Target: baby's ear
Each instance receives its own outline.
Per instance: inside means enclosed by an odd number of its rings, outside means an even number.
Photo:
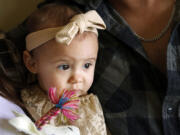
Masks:
[[[36,61],[26,49],[23,53],[23,57],[24,63],[27,69],[32,73],[36,74],[37,72],[37,65]]]

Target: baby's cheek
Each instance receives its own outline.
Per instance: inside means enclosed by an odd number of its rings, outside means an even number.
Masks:
[[[64,80],[62,79],[57,78],[53,78],[51,83],[50,84],[51,87],[56,87],[58,91],[59,90],[65,88],[66,88],[64,82]]]
[[[56,83],[54,79],[52,78],[46,78],[48,79],[44,79],[43,82],[42,86],[44,90],[48,92],[49,90],[49,88],[54,87],[56,87]]]
[[[94,78],[93,76],[89,76],[89,78],[87,80],[87,84],[88,90],[90,88],[93,82]]]

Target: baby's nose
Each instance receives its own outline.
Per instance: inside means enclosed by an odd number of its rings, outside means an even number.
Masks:
[[[81,83],[83,80],[82,76],[77,74],[74,74],[70,77],[69,82],[69,83],[73,83],[71,84],[77,83]]]

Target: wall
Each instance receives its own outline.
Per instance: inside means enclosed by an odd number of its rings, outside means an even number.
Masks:
[[[0,30],[7,31],[15,27],[23,21],[27,16],[31,14],[34,9],[36,9],[38,3],[42,2],[44,0],[0,0]]]

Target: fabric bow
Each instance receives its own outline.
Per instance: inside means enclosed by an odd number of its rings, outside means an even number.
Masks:
[[[55,28],[49,28],[45,29],[35,32],[28,34],[26,38],[26,48],[29,52],[30,51],[36,48],[50,40],[54,38],[56,39],[56,41],[62,44],[69,45],[74,37],[79,33],[83,33],[84,31],[88,31],[93,32],[98,35],[97,29],[105,29],[106,27],[105,23],[104,22],[95,10],[91,10],[84,14],[79,14],[74,16],[67,25]]]
[[[97,29],[105,29],[106,27],[106,26],[101,18],[94,9],[84,14],[80,14],[75,16],[71,19],[70,23],[69,23],[62,28],[56,35],[56,41],[57,41],[64,44],[69,45],[74,37],[79,33],[81,34],[85,31],[88,31],[93,32],[98,35]]]

